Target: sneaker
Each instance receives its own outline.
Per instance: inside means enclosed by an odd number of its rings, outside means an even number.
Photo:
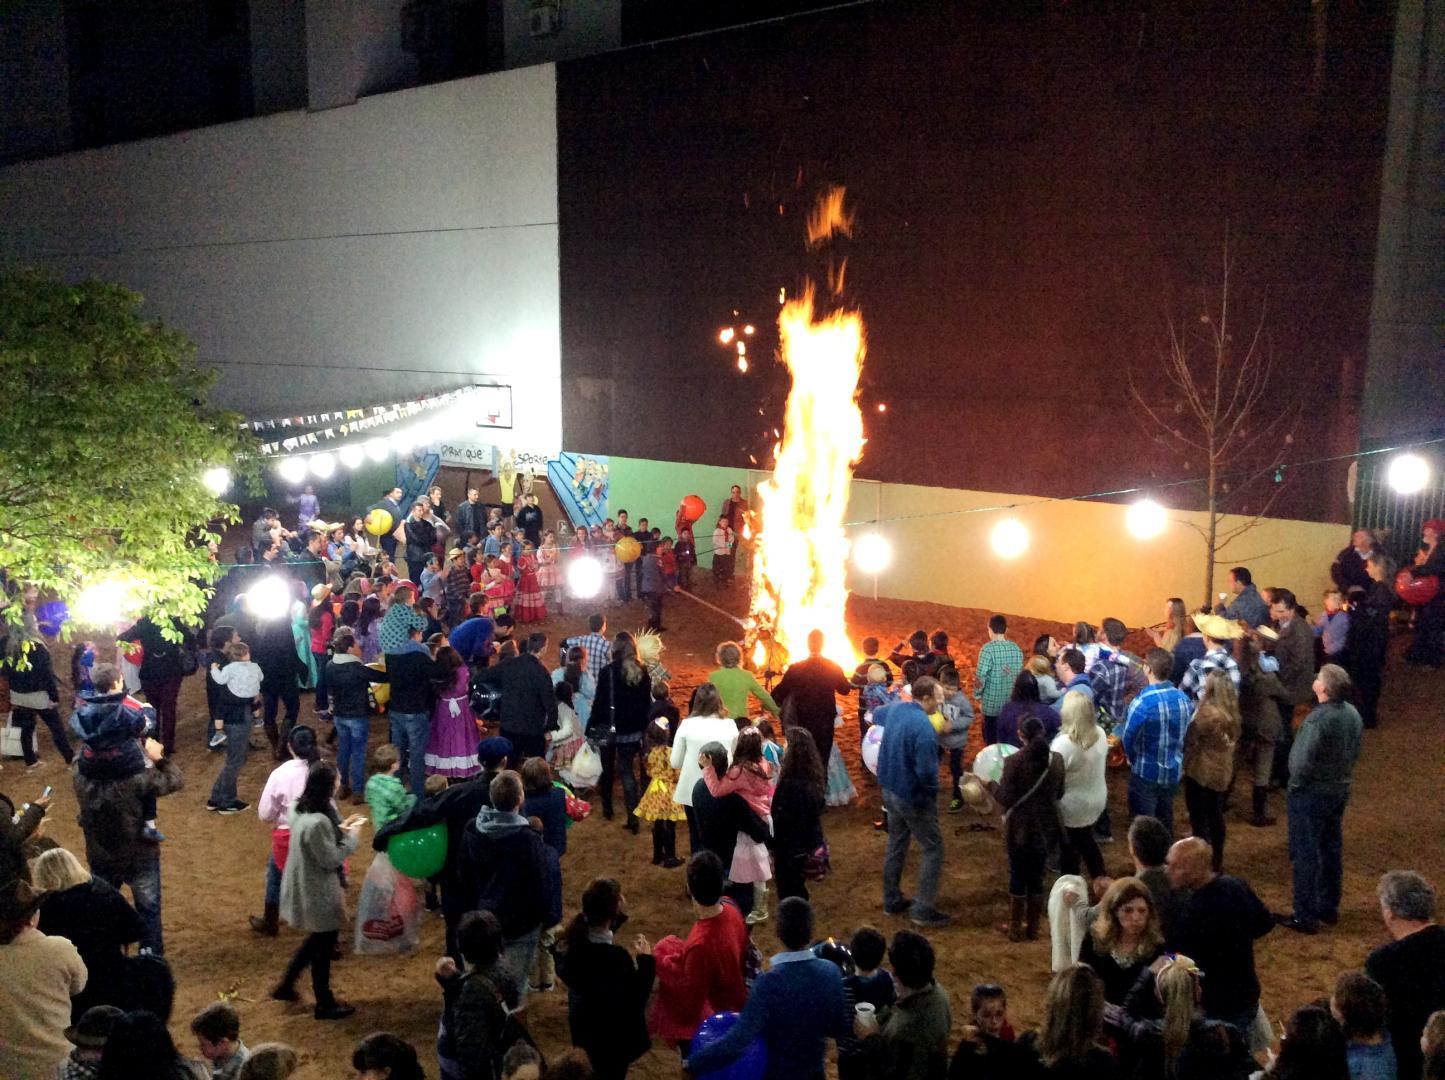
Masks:
[[[671,856],[663,860],[660,864],[663,869],[673,869],[683,865],[683,860],[675,856]]]
[[[946,927],[951,924],[951,916],[933,909],[933,911],[911,915],[909,920],[915,925],[923,928],[936,929]]]
[[[1275,923],[1283,928],[1307,935],[1316,935],[1320,931],[1317,923],[1301,920],[1290,914],[1275,913],[1274,918]]]
[[[213,733],[208,741],[208,749],[212,751],[216,751],[225,745],[227,741],[226,733],[217,731]]]
[[[343,1001],[337,1000],[327,1006],[318,1005],[314,1008],[313,1015],[316,1020],[342,1020],[356,1013],[356,1007]]]
[[[222,804],[212,801],[208,799],[205,805],[207,811],[214,812],[219,812],[222,808]]]
[[[884,909],[887,914],[894,915],[902,914],[908,911],[912,905],[912,900],[905,898],[901,898],[893,903],[884,903]]]
[[[949,802],[947,813],[952,814],[956,814],[961,813],[964,808],[963,799],[956,797]]]
[[[156,828],[148,826],[142,829],[141,836],[144,841],[158,844],[166,841],[167,837]]]
[[[231,815],[245,811],[249,808],[249,804],[243,801],[235,800],[229,804],[220,808],[218,812],[223,815]]]
[[[765,910],[752,910],[746,917],[745,921],[747,925],[751,926],[759,924],[769,919],[769,913]]]
[[[279,984],[273,987],[269,994],[272,999],[285,1002],[295,1002],[299,1000],[299,994],[294,987],[284,984]]]

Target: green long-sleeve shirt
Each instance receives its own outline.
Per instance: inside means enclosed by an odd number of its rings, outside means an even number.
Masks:
[[[748,695],[753,695],[767,712],[778,718],[781,710],[772,697],[751,672],[741,667],[716,669],[708,677],[708,681],[717,688],[723,703],[725,715],[735,717],[748,715]]]
[[[372,813],[373,827],[377,830],[410,812],[416,801],[416,796],[407,791],[399,776],[379,773],[368,778],[365,789],[365,799]]]
[[[1344,702],[1327,702],[1319,705],[1305,718],[1294,738],[1289,757],[1289,790],[1336,794],[1348,793],[1361,742],[1362,721],[1354,706]]]

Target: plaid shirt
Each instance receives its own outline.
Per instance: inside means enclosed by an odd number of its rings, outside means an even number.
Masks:
[[[1209,673],[1216,670],[1226,671],[1234,685],[1235,691],[1239,690],[1241,681],[1240,670],[1236,661],[1226,650],[1218,649],[1207,652],[1203,658],[1192,661],[1180,684],[1180,689],[1191,698],[1197,701],[1202,693],[1206,678]]]
[[[1139,694],[1128,709],[1127,720],[1121,734],[1121,742],[1131,765],[1132,772],[1146,782],[1161,785],[1171,785],[1179,783],[1182,767],[1184,734],[1193,710],[1193,704],[1188,696],[1168,682],[1153,683]]]
[[[567,652],[573,647],[585,648],[587,654],[586,670],[595,682],[599,681],[601,672],[611,662],[611,643],[603,634],[590,633],[576,636],[564,640],[561,649],[561,661],[565,665]]]
[[[1006,639],[990,640],[981,648],[976,668],[975,687],[980,699],[982,711],[987,716],[997,716],[1010,698],[1015,680],[1022,670],[1024,659],[1022,651],[1018,645]]]
[[[1116,721],[1123,719],[1134,673],[1133,663],[1121,653],[1101,650],[1096,661],[1088,668],[1087,673],[1095,691],[1097,705]]]

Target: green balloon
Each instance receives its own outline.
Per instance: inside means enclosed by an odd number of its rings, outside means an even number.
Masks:
[[[447,830],[444,821],[425,828],[390,837],[386,852],[395,869],[399,872],[410,877],[422,879],[431,877],[439,872],[445,863],[447,851]]]

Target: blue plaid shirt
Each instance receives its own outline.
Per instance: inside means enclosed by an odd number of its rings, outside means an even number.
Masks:
[[[567,652],[573,647],[585,648],[587,654],[586,672],[593,678],[594,682],[599,681],[601,672],[611,662],[611,642],[603,634],[589,633],[572,637],[563,641],[561,652],[561,660],[565,665]]]
[[[1227,672],[1237,693],[1240,687],[1241,678],[1238,664],[1227,650],[1217,649],[1206,652],[1205,657],[1192,661],[1180,684],[1180,689],[1192,699],[1197,701],[1202,693],[1205,681],[1209,673],[1216,670],[1223,670]]]
[[[1193,703],[1188,696],[1165,680],[1150,685],[1135,698],[1129,708],[1121,739],[1133,773],[1145,782],[1167,786],[1179,783],[1182,769],[1184,735],[1193,711]]]
[[[1131,662],[1120,653],[1101,651],[1095,663],[1087,668],[1087,673],[1094,689],[1097,705],[1116,721],[1124,717],[1126,700],[1128,696],[1132,672]]]

